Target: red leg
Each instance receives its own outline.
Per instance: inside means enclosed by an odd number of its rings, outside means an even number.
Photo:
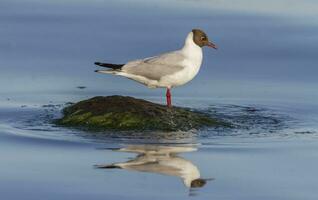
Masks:
[[[166,93],[167,107],[172,107],[171,100],[171,95],[170,90],[168,87]]]

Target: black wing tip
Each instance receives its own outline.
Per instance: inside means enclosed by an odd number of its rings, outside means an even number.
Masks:
[[[125,64],[117,64],[107,63],[95,62],[94,64],[102,67],[111,68],[115,70],[121,69],[124,65]]]
[[[121,167],[120,166],[112,165],[96,165],[93,167],[101,169],[121,169]]]
[[[106,150],[117,151],[122,149],[120,148],[96,148],[99,150]],[[98,71],[97,69],[96,71]]]

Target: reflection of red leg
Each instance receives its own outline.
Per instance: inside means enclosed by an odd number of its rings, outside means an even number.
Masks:
[[[167,88],[166,95],[167,105],[168,107],[172,107],[171,100],[171,95],[170,90],[171,89]]]

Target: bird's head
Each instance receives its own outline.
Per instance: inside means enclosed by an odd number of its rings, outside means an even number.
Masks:
[[[212,48],[217,49],[217,46],[216,45],[209,41],[208,37],[202,30],[198,29],[194,29],[192,30],[193,36],[193,40],[195,44],[201,47],[207,46],[208,47]]]
[[[194,188],[198,188],[202,187],[206,184],[206,180],[204,179],[199,178],[191,181],[191,186],[189,187]]]

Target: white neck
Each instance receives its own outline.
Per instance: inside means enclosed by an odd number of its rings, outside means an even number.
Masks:
[[[198,45],[194,43],[193,38],[193,34],[191,31],[187,36],[185,40],[185,43],[182,49],[181,50],[186,57],[190,60],[199,68],[202,62],[202,58],[203,54],[202,52],[202,48],[198,46]]]
[[[185,43],[183,49],[191,49],[195,50],[194,49],[202,51],[202,48],[198,46],[198,45],[194,43],[193,38],[193,32],[190,32],[187,36],[185,40]]]

